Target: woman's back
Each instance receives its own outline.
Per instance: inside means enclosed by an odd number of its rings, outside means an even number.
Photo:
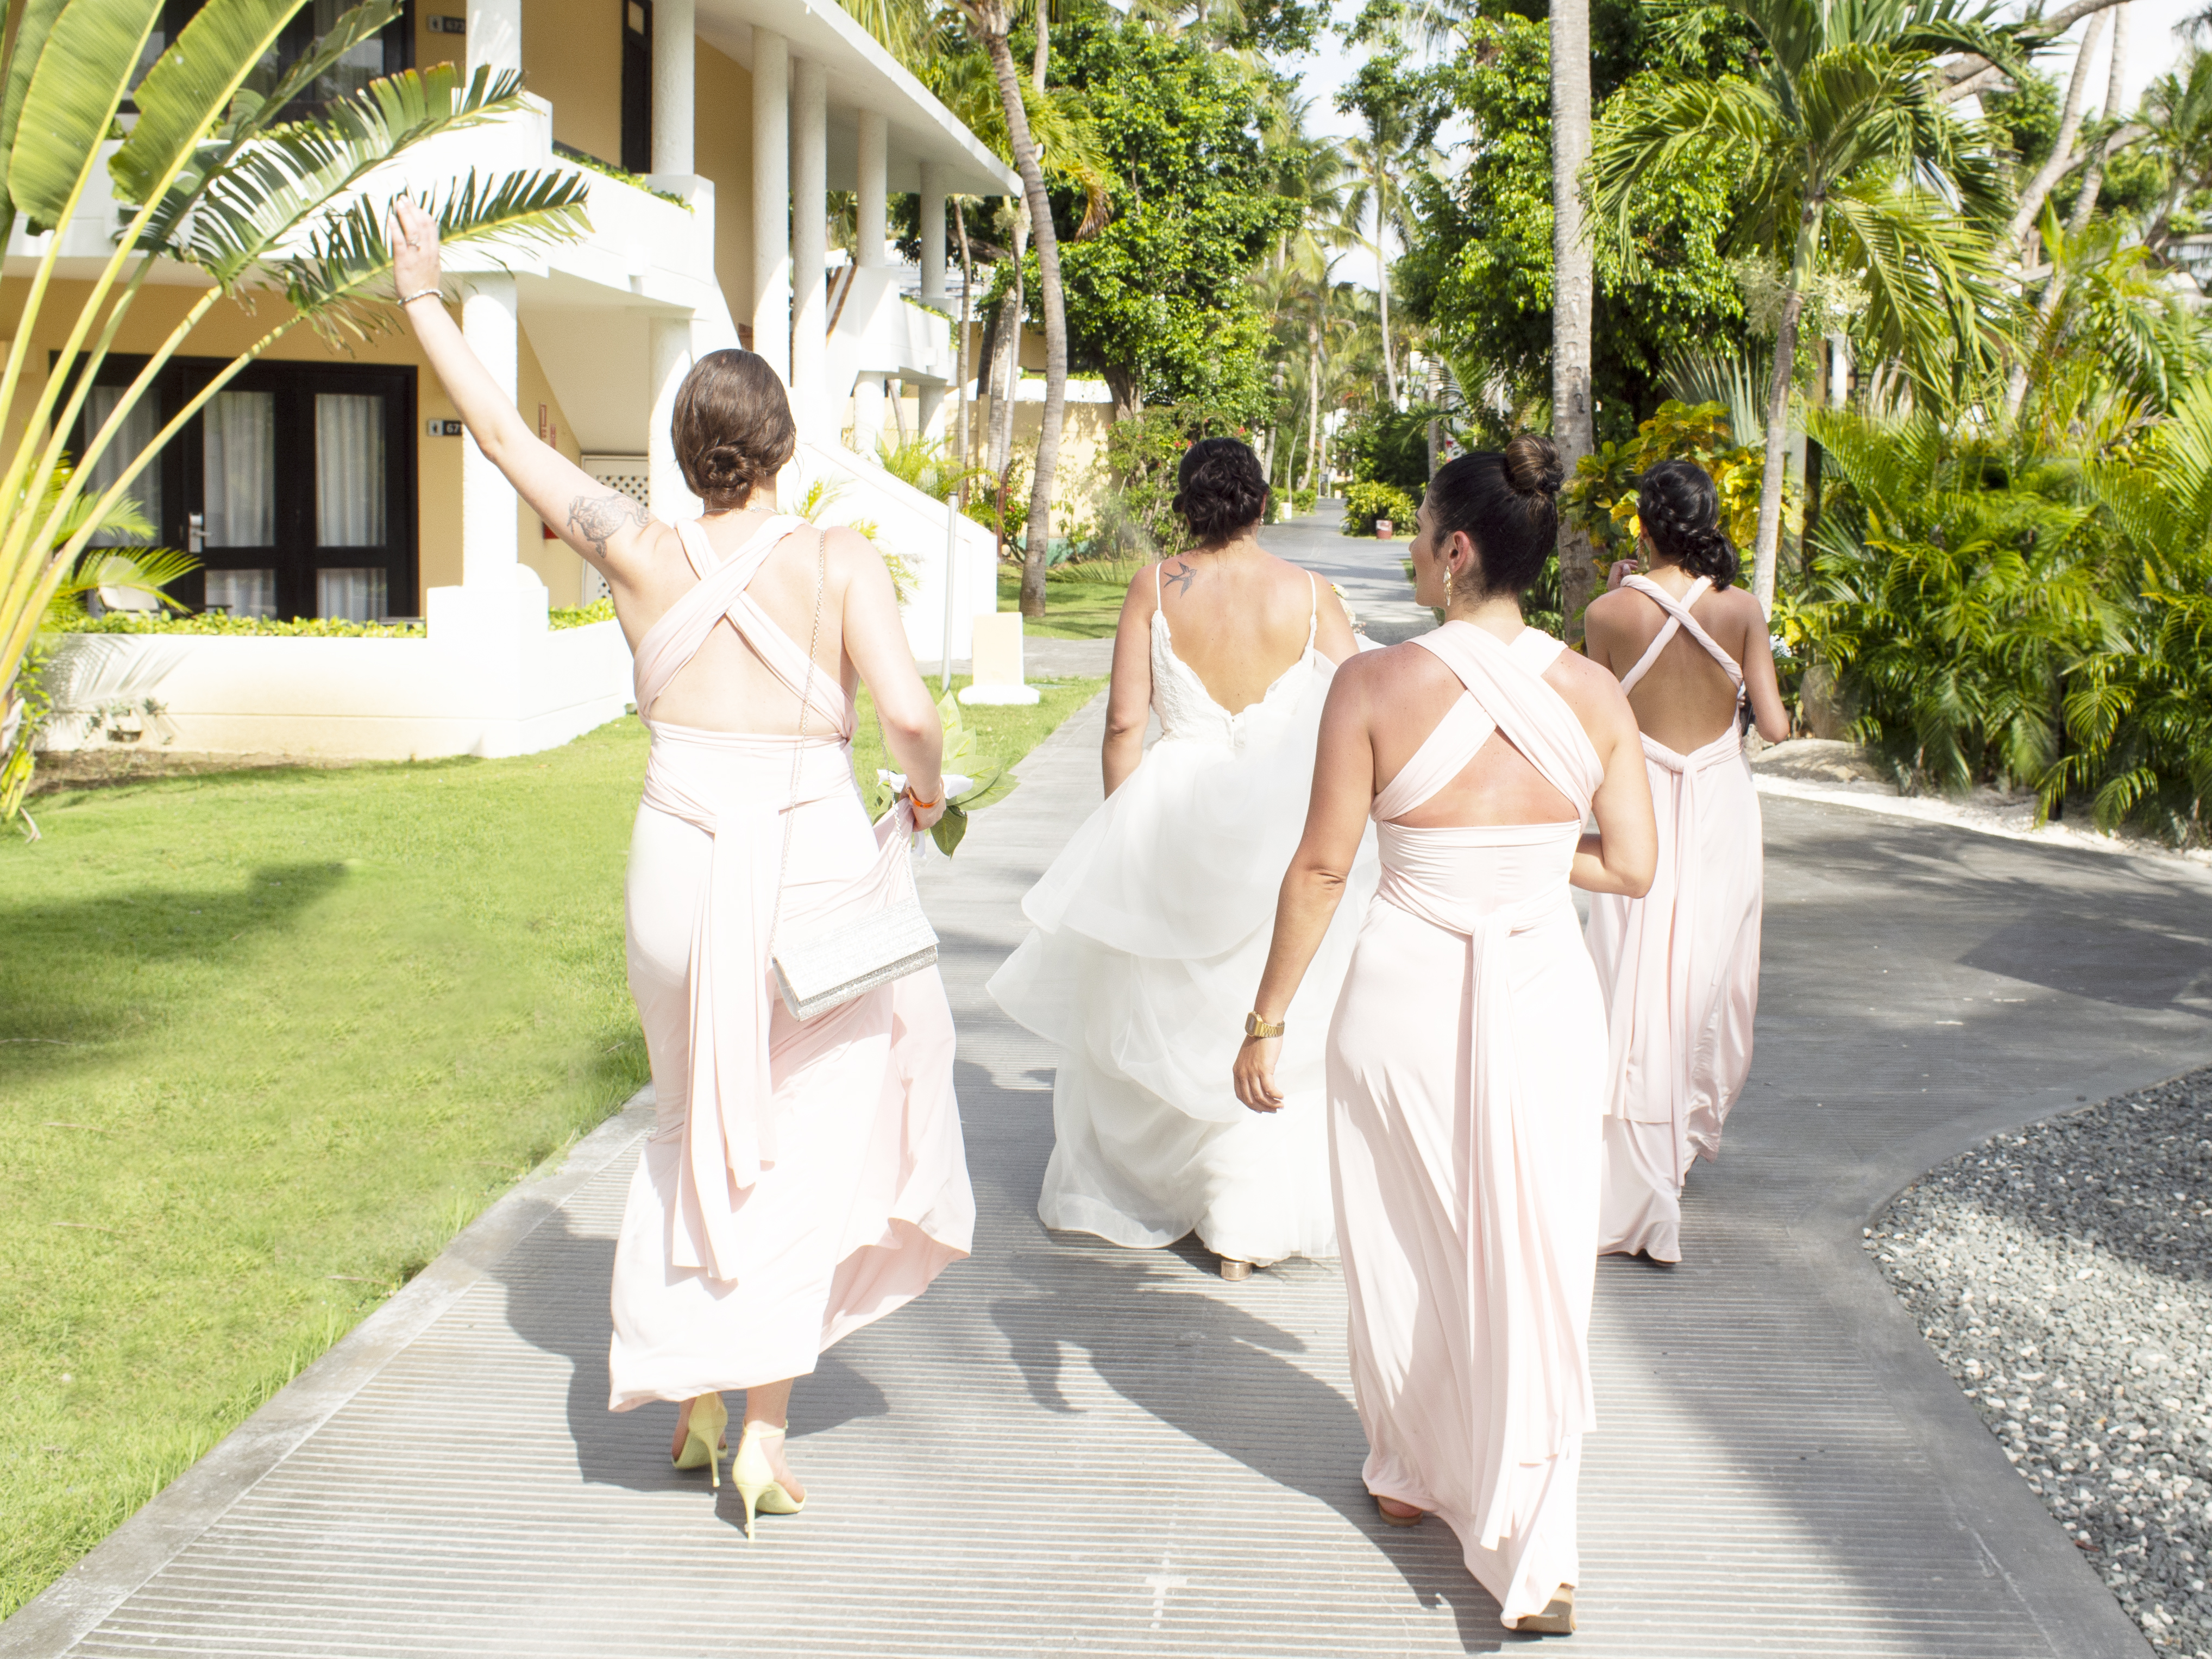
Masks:
[[[1738,680],[1686,628],[1677,628],[1627,693],[1643,732],[1680,754],[1690,754],[1723,735],[1738,718]],[[1669,621],[1669,612],[1648,594],[1625,586],[1601,596],[1591,605],[1587,623],[1591,655],[1620,679],[1642,661]],[[1765,647],[1766,622],[1756,599],[1740,588],[1706,589],[1692,596],[1698,580],[1679,567],[1662,567],[1649,578],[1680,602],[1686,599],[1689,615],[1741,670],[1755,646]]]
[[[1312,574],[1253,546],[1247,551],[1191,552],[1163,561],[1142,573],[1132,585],[1132,593],[1151,599],[1152,628],[1167,627],[1175,656],[1196,676],[1214,703],[1233,716],[1261,700],[1278,680],[1303,658],[1322,614],[1320,586]],[[1331,592],[1330,610],[1342,615]]]

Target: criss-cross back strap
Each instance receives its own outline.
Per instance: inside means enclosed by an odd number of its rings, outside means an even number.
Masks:
[[[1686,632],[1722,665],[1736,688],[1739,702],[1744,695],[1744,680],[1740,665],[1700,626],[1691,613],[1691,608],[1711,586],[1711,579],[1699,576],[1680,601],[1655,582],[1640,574],[1630,574],[1622,584],[1659,604],[1668,618],[1639,659],[1620,682],[1625,693],[1638,684],[1678,631]]]
[[[1565,647],[1538,629],[1526,629],[1510,646],[1470,623],[1453,621],[1412,641],[1433,653],[1462,682],[1467,695],[1455,701],[1411,759],[1376,797],[1371,811],[1376,820],[1391,821],[1418,807],[1456,776],[1494,732],[1501,732],[1551,784],[1572,802],[1578,815],[1585,811],[1603,777],[1603,765],[1572,708],[1541,676]]]
[[[648,631],[635,650],[635,702],[641,715],[649,724],[656,699],[721,623],[726,620],[749,647],[794,696],[807,697],[814,715],[847,739],[854,730],[854,712],[834,676],[815,673],[808,696],[808,653],[745,591],[769,554],[785,538],[805,526],[805,520],[781,515],[770,518],[726,560],[717,561],[700,521],[690,520],[676,526],[688,560],[701,579]]]

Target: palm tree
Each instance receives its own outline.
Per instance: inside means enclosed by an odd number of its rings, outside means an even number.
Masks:
[[[2011,43],[1985,25],[1954,15],[1951,0],[1869,0],[1863,5],[1810,9],[1789,0],[1726,0],[1760,35],[1765,48],[1753,80],[1730,76],[1661,85],[1632,82],[1595,138],[1592,204],[1630,265],[1640,262],[1635,234],[1641,189],[1679,163],[1725,155],[1741,167],[1746,209],[1735,221],[1738,249],[1784,265],[1765,428],[1765,467],[1754,554],[1753,591],[1771,605],[1779,538],[1788,410],[1799,324],[1811,285],[1824,269],[1851,272],[1868,290],[1867,325],[1931,398],[1946,399],[1962,369],[1979,369],[1989,351],[1993,300],[1988,226],[2002,222],[1996,183],[1967,130],[1948,113],[1934,62],[1938,54],[1969,52],[2002,59]]]
[[[374,171],[423,140],[521,109],[522,76],[439,66],[379,80],[307,121],[284,122],[284,112],[337,60],[400,15],[398,0],[363,0],[270,84],[257,74],[305,0],[208,0],[141,79],[138,63],[161,9],[143,0],[61,0],[21,8],[0,66],[0,151],[9,157],[0,198],[0,244],[21,217],[36,232],[68,222],[106,171],[122,208],[111,254],[89,282],[56,290],[64,238],[53,237],[28,281],[0,380],[0,409],[25,396],[24,420],[0,476],[0,730],[11,724],[17,675],[50,600],[137,477],[214,396],[279,338],[304,322],[338,343],[387,328],[390,261],[380,208],[356,193]],[[212,376],[137,454],[122,456],[103,492],[85,489],[162,369],[217,303],[243,291],[282,296],[283,316]],[[448,240],[567,236],[583,229],[584,177],[564,170],[482,184],[472,172],[437,204],[441,235]],[[59,491],[48,491],[94,379],[146,282],[163,261],[191,266],[210,282],[117,400]],[[63,356],[77,365],[27,392],[23,374],[49,306],[76,307]],[[125,98],[136,100],[137,121],[112,156],[104,147]]]
[[[1595,446],[1591,373],[1595,278],[1593,251],[1583,224],[1583,173],[1590,152],[1592,112],[1588,0],[1553,0],[1549,16],[1553,229],[1553,439],[1568,477]],[[1594,554],[1587,534],[1561,520],[1559,549],[1562,612],[1567,640],[1578,643],[1583,631],[1582,617],[1595,587]]]
[[[1389,304],[1389,271],[1386,249],[1390,231],[1402,227],[1407,215],[1401,171],[1411,158],[1406,122],[1396,110],[1377,106],[1369,112],[1368,131],[1344,141],[1344,155],[1357,180],[1345,197],[1344,217],[1354,225],[1363,224],[1371,205],[1374,216],[1373,236],[1361,239],[1375,258],[1385,386],[1393,410],[1400,404],[1396,358],[1391,337]]]
[[[1022,179],[1039,267],[1040,299],[1044,314],[1047,362],[1046,397],[1032,481],[1019,604],[1024,616],[1042,617],[1046,609],[1044,574],[1048,556],[1052,496],[1064,417],[1067,361],[1066,330],[1059,251],[1036,143],[1029,121],[1020,76],[1008,44],[1013,18],[1007,0],[954,0],[971,33],[988,52],[997,81],[1015,167]],[[1036,27],[1042,37],[1049,26],[1040,4]],[[1034,69],[1040,78],[1044,67],[1042,44]]]

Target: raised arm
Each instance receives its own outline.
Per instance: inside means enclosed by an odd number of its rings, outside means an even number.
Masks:
[[[1252,1010],[1264,1024],[1280,1024],[1338,908],[1364,836],[1374,795],[1374,757],[1369,726],[1368,671],[1358,659],[1340,668],[1325,704],[1319,732],[1313,785],[1304,835],[1280,887],[1270,951]],[[1234,1084],[1238,1098],[1251,1109],[1269,1113],[1279,1109],[1284,1099],[1273,1087],[1272,1073],[1280,1049],[1280,1037],[1247,1036],[1234,1066]]]
[[[1143,758],[1144,739],[1149,721],[1152,689],[1150,662],[1151,624],[1156,607],[1156,586],[1141,574],[1129,586],[1117,628],[1102,757],[1103,792],[1110,797],[1133,772]]]
[[[661,539],[675,533],[652,518],[646,507],[590,476],[538,438],[488,374],[439,298],[440,250],[435,222],[422,209],[404,196],[392,203],[395,283],[416,337],[479,448],[502,472],[525,502],[571,547],[603,573],[611,586],[626,589],[644,562],[666,556]]]

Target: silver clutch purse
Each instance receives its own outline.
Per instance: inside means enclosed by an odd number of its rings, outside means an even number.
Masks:
[[[804,944],[779,945],[771,958],[777,987],[784,1004],[795,1018],[804,1021],[907,975],[935,964],[939,941],[918,900],[909,897]]]
[[[935,964],[939,940],[911,889],[907,896],[806,942],[786,944],[780,938],[781,902],[797,801],[801,750],[794,749],[791,809],[787,813],[776,903],[770,930],[770,963],[781,999],[793,1018],[804,1021],[841,1006],[882,985]],[[799,737],[805,737],[826,570],[826,533],[817,544],[817,596],[805,681],[801,695]]]

